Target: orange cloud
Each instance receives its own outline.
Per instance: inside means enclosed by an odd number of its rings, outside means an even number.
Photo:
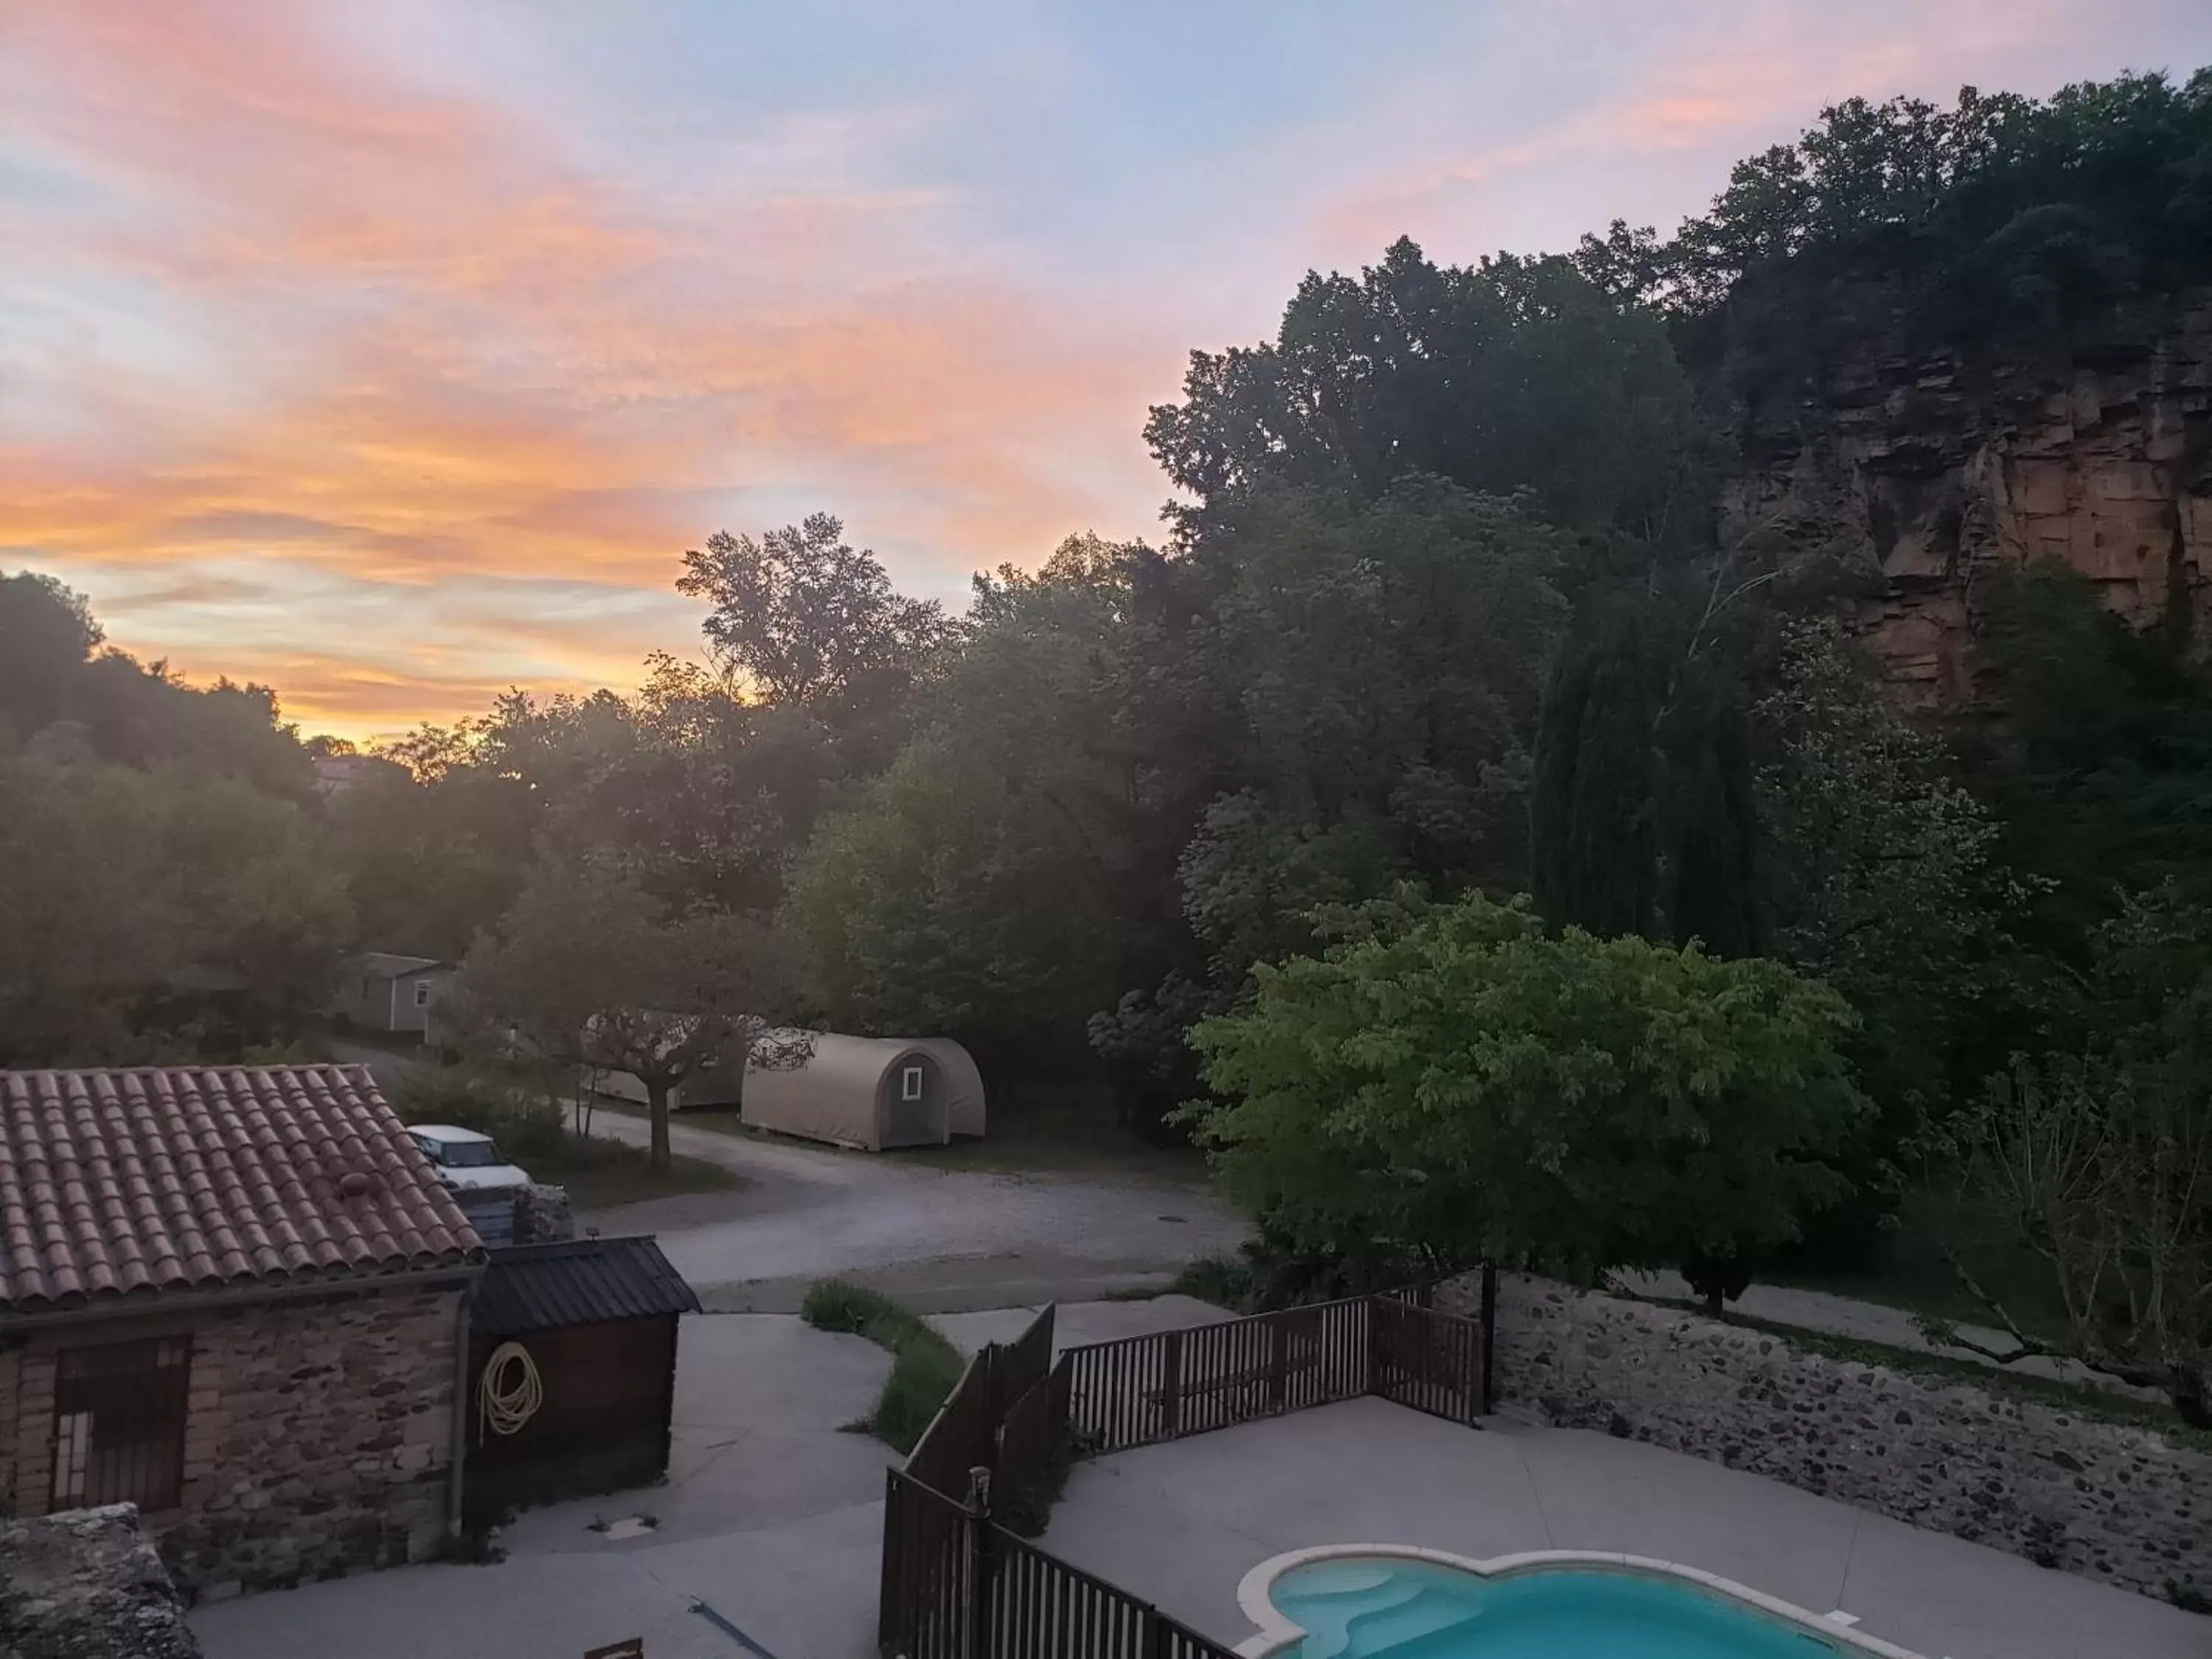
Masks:
[[[1119,326],[1071,335],[1060,310],[958,271],[850,286],[842,269],[881,254],[944,199],[930,190],[771,191],[719,212],[635,197],[551,160],[546,137],[494,108],[428,94],[363,69],[289,9],[120,5],[39,11],[7,49],[37,64],[45,93],[0,122],[0,134],[59,151],[125,210],[70,228],[62,258],[96,275],[151,283],[184,323],[222,343],[221,386],[193,386],[121,352],[80,351],[69,367],[80,431],[0,447],[0,544],[100,592],[128,571],[220,554],[273,568],[428,590],[458,577],[544,572],[665,590],[680,555],[755,496],[784,518],[818,504],[844,512],[860,539],[941,550],[939,565],[894,570],[939,589],[970,565],[1039,556],[1073,527],[1114,520],[1153,490],[1135,434],[1146,390],[1172,386],[1176,354]],[[329,716],[478,694],[487,679],[316,671],[286,660],[289,699]],[[118,630],[163,652],[190,646],[149,607]],[[236,641],[236,672],[263,673],[274,659]],[[1110,448],[1125,459],[1101,469],[1082,452]],[[550,623],[539,637],[579,661]]]

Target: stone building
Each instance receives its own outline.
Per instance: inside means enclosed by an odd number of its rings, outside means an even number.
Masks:
[[[453,1526],[467,1304],[485,1257],[481,1243],[362,1067],[319,1066],[0,1073],[0,1516],[28,1517],[94,1505],[133,1503],[180,1588],[204,1596],[425,1558]]]

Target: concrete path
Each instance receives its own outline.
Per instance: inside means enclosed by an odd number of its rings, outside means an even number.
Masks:
[[[1936,1659],[2199,1659],[2212,1654],[2212,1620],[1944,1534],[1925,1532],[1755,1476],[1632,1441],[1500,1422],[1474,1431],[1373,1399],[1362,1399],[1079,1464],[1043,1542],[1055,1553],[1146,1598],[1213,1638],[1232,1645],[1253,1633],[1234,1600],[1242,1575],[1270,1555],[1310,1545],[1378,1542],[1442,1548],[1478,1559],[1545,1547],[1638,1553],[1703,1568],[1822,1614],[1838,1608],[1860,1617],[1863,1630]]]
[[[2014,1373],[2090,1385],[2155,1401],[2165,1398],[2157,1389],[2135,1387],[2065,1358],[2031,1355],[2000,1363],[1964,1348],[1930,1342],[1919,1330],[1911,1312],[1812,1289],[1753,1283],[1738,1301],[1726,1304],[1730,1311],[1778,1324],[1954,1358]],[[1670,1271],[1650,1273],[1620,1273],[1613,1276],[1630,1295],[1698,1305],[1699,1299],[1678,1273]],[[1961,1322],[1959,1334],[1978,1345],[2002,1353],[2012,1353],[2019,1346],[2006,1332]]]
[[[690,1608],[702,1600],[778,1659],[869,1659],[872,1655],[884,1471],[894,1455],[878,1442],[837,1428],[869,1410],[890,1364],[884,1352],[858,1338],[821,1334],[787,1316],[688,1318],[681,1333],[672,1465],[667,1485],[526,1512],[501,1538],[509,1559],[493,1565],[422,1565],[252,1595],[196,1610],[190,1620],[210,1659],[578,1659],[587,1649],[641,1635],[651,1659],[747,1659],[744,1648]],[[618,1540],[591,1528],[646,1515],[658,1528]]]
[[[1231,1311],[1188,1296],[1170,1294],[1145,1299],[1060,1303],[1054,1318],[1054,1350],[1213,1323],[1236,1316]],[[1010,1342],[1026,1331],[1042,1304],[1030,1306],[986,1311],[934,1314],[929,1322],[945,1334],[963,1354],[971,1355],[986,1342]]]

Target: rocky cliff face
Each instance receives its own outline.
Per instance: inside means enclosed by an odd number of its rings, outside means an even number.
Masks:
[[[2140,626],[2186,625],[2200,652],[2212,636],[2212,291],[2153,299],[2086,326],[2053,331],[2027,349],[1975,353],[1913,341],[1881,295],[1863,295],[1833,326],[1828,362],[1788,395],[1753,395],[1742,404],[1747,467],[1729,495],[1735,530],[1778,529],[1799,547],[1827,550],[1858,577],[1852,617],[1912,702],[1955,706],[1974,697],[1978,590],[1996,569],[2053,556],[2092,578],[2113,609]]]

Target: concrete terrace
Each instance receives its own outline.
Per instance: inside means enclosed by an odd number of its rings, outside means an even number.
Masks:
[[[691,1317],[682,1328],[670,1474],[666,1485],[528,1510],[501,1537],[508,1559],[492,1565],[418,1565],[250,1595],[197,1609],[190,1620],[209,1659],[388,1659],[401,1653],[431,1659],[573,1659],[591,1648],[641,1635],[651,1659],[732,1659],[745,1650],[689,1608],[700,1597],[780,1659],[870,1659],[873,1652],[884,1468],[895,1457],[880,1442],[837,1428],[871,1408],[890,1358],[861,1338],[818,1333],[789,1316]],[[628,1539],[592,1530],[592,1522],[642,1515],[655,1518],[657,1528]]]
[[[1253,1633],[1236,1604],[1238,1581],[1256,1563],[1290,1548],[1362,1541],[1431,1547],[1479,1559],[1546,1547],[1645,1554],[1699,1567],[1823,1614],[1841,1608],[1872,1633],[1936,1659],[2203,1659],[2212,1655],[2212,1620],[1948,1535],[1927,1532],[1741,1472],[1631,1441],[1498,1419],[1474,1431],[1370,1397],[1110,1456],[1078,1468],[1043,1542],[1054,1553],[1138,1595],[1215,1639],[1232,1645]]]

